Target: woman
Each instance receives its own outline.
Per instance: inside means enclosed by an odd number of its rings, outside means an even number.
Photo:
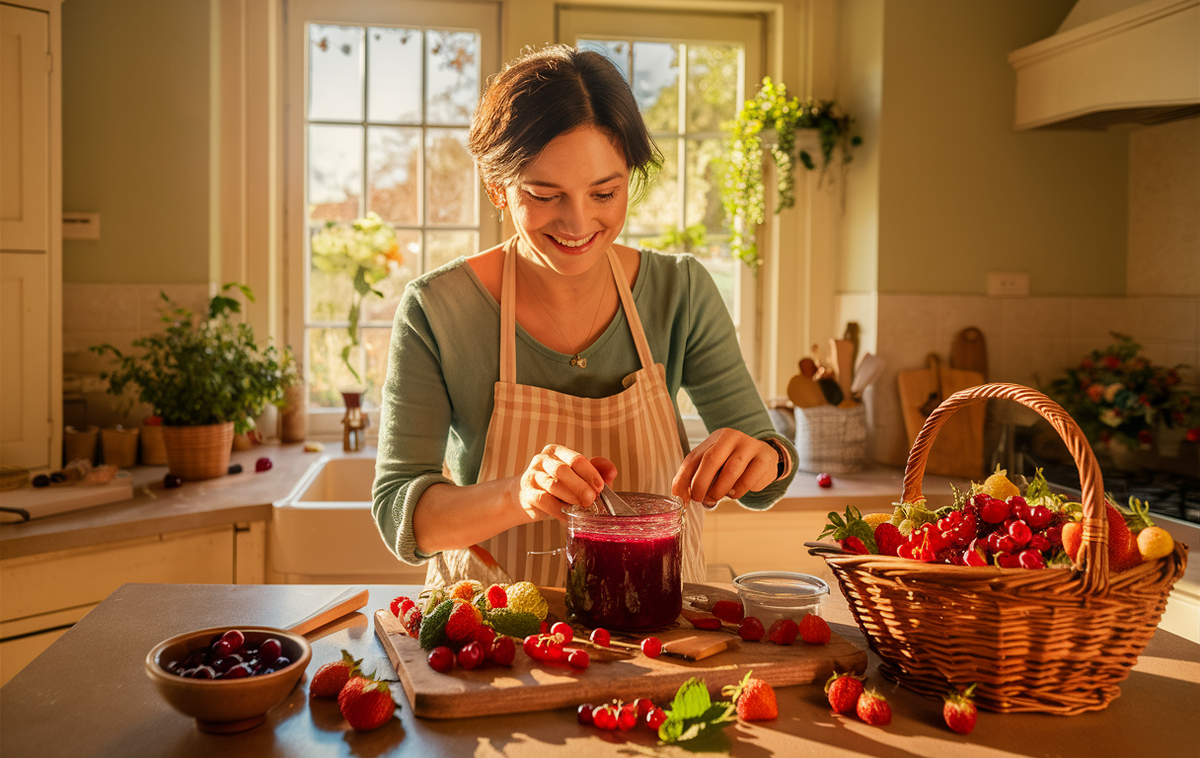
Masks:
[[[484,577],[474,556],[493,558],[512,579],[563,585],[566,508],[592,505],[606,482],[620,490],[675,494],[689,504],[685,541],[684,581],[704,581],[701,502],[713,506],[725,496],[763,510],[781,497],[793,475],[794,447],[775,432],[742,360],[731,320],[709,275],[694,258],[640,251],[614,243],[624,224],[632,186],[639,189],[661,161],[626,82],[612,63],[597,53],[557,45],[521,56],[490,82],[472,124],[469,145],[493,205],[511,215],[517,234],[500,246],[457,260],[410,283],[397,313],[383,404],[373,511],[386,544],[406,563],[431,562],[426,584]],[[679,387],[686,388],[712,433],[685,457],[687,442],[674,400]]]

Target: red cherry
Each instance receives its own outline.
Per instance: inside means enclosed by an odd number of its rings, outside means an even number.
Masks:
[[[649,658],[656,658],[661,654],[662,648],[662,643],[657,637],[647,637],[641,641],[641,649],[644,655]]]
[[[817,475],[816,480],[819,487],[824,488],[828,488],[832,487],[833,481],[831,476],[827,473],[821,473]]]
[[[269,457],[261,457],[256,460],[255,467],[256,472],[263,472],[269,470],[273,467],[273,463]]]
[[[511,666],[515,657],[515,644],[511,638],[506,636],[500,636],[495,638],[490,647],[488,654],[489,660],[501,666]]]
[[[458,663],[463,668],[469,670],[479,666],[483,661],[485,656],[483,647],[476,641],[472,641],[463,647],[458,654]]]
[[[663,709],[655,707],[653,710],[646,714],[644,718],[648,728],[655,731],[665,722],[667,718]]]
[[[633,728],[637,722],[637,712],[626,708],[622,708],[617,716],[616,725],[622,731],[627,731]]]
[[[1040,569],[1045,568],[1045,564],[1040,552],[1036,550],[1030,549],[1023,551],[1017,556],[1021,567],[1027,569]]]
[[[582,725],[593,725],[593,706],[589,704],[580,704],[577,709],[577,721]]]
[[[449,672],[455,666],[455,657],[453,651],[448,647],[444,646],[440,646],[435,648],[429,653],[428,658],[429,665],[436,671],[443,673]]]
[[[606,629],[598,628],[593,630],[590,636],[590,640],[595,644],[601,647],[608,647],[610,644],[610,634]]]
[[[550,634],[560,635],[562,638],[562,644],[569,644],[573,639],[573,628],[568,624],[560,621],[553,624],[550,629]]]
[[[611,705],[603,705],[593,710],[592,713],[593,722],[596,727],[606,730],[613,730],[617,728],[617,714]]]
[[[644,698],[637,698],[632,704],[639,717],[643,717],[655,708],[655,706],[651,700]]]
[[[758,618],[751,616],[747,616],[739,623],[738,632],[740,638],[747,641],[760,641],[766,632],[762,623]]]
[[[587,669],[590,661],[587,651],[575,649],[570,652],[567,657],[567,662],[570,667],[579,670]]]
[[[182,478],[174,474],[168,473],[164,475],[163,482],[163,486],[168,489],[181,487],[183,483]]]

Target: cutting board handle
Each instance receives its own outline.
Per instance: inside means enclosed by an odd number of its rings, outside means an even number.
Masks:
[[[1064,441],[1076,464],[1080,475],[1084,521],[1082,545],[1079,560],[1084,562],[1084,584],[1089,593],[1104,593],[1108,589],[1107,520],[1103,496],[1104,492],[1101,472],[1090,444],[1076,423],[1062,407],[1040,392],[1020,385],[995,383],[980,385],[954,393],[929,415],[914,442],[907,461],[903,487],[903,502],[910,503],[922,499],[922,482],[929,452],[939,431],[953,413],[960,408],[995,398],[1012,400],[1036,412],[1047,420]]]
[[[363,607],[367,604],[369,594],[367,588],[349,588],[322,607],[306,617],[290,625],[288,629],[294,633],[304,635],[328,623]]]

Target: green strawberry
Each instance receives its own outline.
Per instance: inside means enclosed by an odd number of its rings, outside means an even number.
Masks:
[[[505,607],[492,609],[486,615],[486,621],[496,632],[523,640],[526,636],[538,633],[540,629],[540,620],[536,614]]]
[[[451,599],[443,601],[422,618],[419,636],[419,643],[423,650],[428,650],[448,644],[448,639],[445,631],[447,622],[454,608],[455,602]]]

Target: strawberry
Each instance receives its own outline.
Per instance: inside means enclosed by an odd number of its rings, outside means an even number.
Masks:
[[[390,688],[387,682],[377,680],[373,674],[368,676],[356,676],[347,683],[338,696],[338,703],[342,714],[353,729],[363,731],[378,728],[391,719],[396,706],[392,698]]]
[[[1118,573],[1141,563],[1141,557],[1136,548],[1136,539],[1132,536],[1124,517],[1118,509],[1110,503],[1106,503],[1106,514],[1108,521],[1108,551],[1109,573]],[[1079,563],[1079,553],[1082,543],[1083,523],[1070,521],[1062,526],[1062,540],[1064,550],[1074,563]]]
[[[960,734],[967,734],[971,732],[976,724],[977,710],[972,698],[976,684],[972,684],[961,692],[955,690],[944,696],[943,716],[946,724],[954,731]]]
[[[877,548],[880,555],[885,555],[896,556],[898,548],[905,540],[898,527],[888,521],[884,521],[875,527],[874,534]]]
[[[840,540],[839,542],[842,548],[856,554],[867,554],[870,552],[861,539],[855,536],[851,535]]]
[[[445,634],[452,642],[462,642],[474,638],[476,628],[482,623],[482,617],[478,609],[467,600],[455,598],[453,607],[446,621]]]
[[[492,584],[486,589],[485,596],[491,609],[507,607],[508,603],[507,594],[504,588],[497,584]]]
[[[311,696],[322,697],[337,697],[351,677],[359,674],[362,660],[354,660],[350,653],[342,649],[342,660],[325,664],[319,668],[313,677],[309,688]]]
[[[408,609],[415,606],[415,602],[405,596],[399,596],[392,600],[389,606],[393,616],[402,619]]]
[[[744,721],[763,721],[776,719],[778,715],[778,706],[773,688],[765,681],[751,677],[752,671],[749,671],[737,686],[727,686],[722,689],[722,694],[733,699],[738,717]]]
[[[794,620],[785,618],[774,621],[768,631],[768,637],[772,643],[782,645],[789,645],[793,644],[798,634],[799,630],[798,626]]]
[[[885,698],[874,690],[862,692],[856,706],[857,717],[865,723],[874,726],[883,726],[891,723],[891,709]]]
[[[744,606],[740,601],[728,600],[719,600],[714,603],[711,613],[726,623],[738,623],[744,618]]]
[[[801,620],[799,624],[799,634],[805,643],[823,645],[831,641],[831,631],[824,619],[813,613],[808,613]]]
[[[416,638],[419,636],[420,627],[423,616],[419,606],[414,605],[405,612],[401,620],[404,627],[410,636]]]
[[[824,689],[832,709],[835,713],[848,714],[855,710],[859,699],[863,691],[863,682],[861,677],[851,674],[840,674],[835,671],[825,685]]]

